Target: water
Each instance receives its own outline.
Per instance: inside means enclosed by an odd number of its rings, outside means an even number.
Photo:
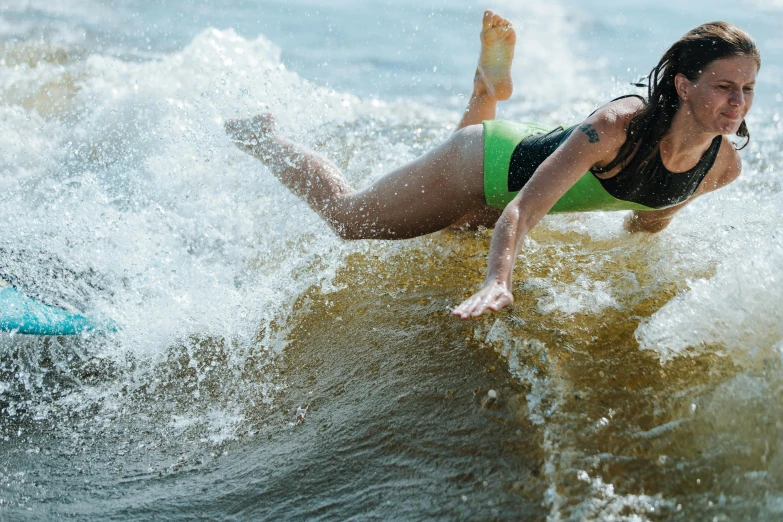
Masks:
[[[547,217],[532,234],[516,270],[514,308],[473,322],[457,322],[447,311],[482,281],[490,232],[438,234],[406,242],[341,242],[256,161],[235,149],[222,134],[223,119],[270,110],[280,117],[282,132],[330,156],[359,187],[440,142],[451,132],[470,94],[482,3],[392,1],[379,5],[337,1],[124,2],[7,0],[0,7],[0,245],[3,274],[46,302],[115,319],[122,329],[111,337],[41,339],[3,334],[0,344],[0,519],[174,519],[783,520],[783,324],[782,147],[783,5],[779,2],[659,2],[646,8],[619,2],[505,2],[492,6],[521,28],[514,74],[517,92],[500,110],[500,117],[557,123],[577,120],[610,97],[635,90],[627,83],[650,69],[666,46],[699,22],[727,18],[756,35],[763,60],[742,175],[736,184],[688,205],[665,232],[648,238],[621,232],[621,213]],[[486,403],[488,390],[496,390],[499,401]]]

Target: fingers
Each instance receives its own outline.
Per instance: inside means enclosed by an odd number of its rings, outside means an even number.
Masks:
[[[497,306],[491,308],[493,303],[489,302],[487,298],[483,298],[479,296],[475,296],[467,301],[460,306],[458,311],[455,310],[454,315],[459,316],[462,320],[479,316],[489,308],[490,308],[494,311],[501,309]]]
[[[498,311],[513,302],[513,297],[507,292],[489,292],[482,290],[467,299],[453,310],[452,314],[463,319],[480,316],[486,310]]]
[[[464,301],[457,307],[452,311],[452,315],[458,316],[462,319],[467,319],[473,314],[477,307],[479,300],[477,296],[472,296],[472,297]]]

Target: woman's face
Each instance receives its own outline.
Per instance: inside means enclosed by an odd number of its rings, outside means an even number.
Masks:
[[[685,108],[690,111],[698,124],[705,131],[728,135],[736,133],[752,105],[757,71],[758,67],[755,60],[746,56],[734,56],[715,60],[710,63],[695,82],[690,82],[683,74],[678,74],[675,81],[679,95]]]

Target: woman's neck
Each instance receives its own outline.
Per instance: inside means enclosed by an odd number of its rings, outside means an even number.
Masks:
[[[717,133],[703,130],[686,106],[682,105],[675,114],[670,128],[661,139],[659,146],[661,158],[667,169],[673,172],[685,172],[695,166],[710,146]]]

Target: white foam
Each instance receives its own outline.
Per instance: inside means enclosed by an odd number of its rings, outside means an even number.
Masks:
[[[640,522],[650,520],[661,512],[662,508],[669,508],[673,507],[673,502],[643,494],[620,494],[616,493],[612,484],[604,482],[601,477],[591,477],[585,470],[578,470],[577,475],[578,480],[588,485],[589,490],[577,506],[568,508],[568,518],[576,520],[603,521],[615,521]],[[550,513],[550,519],[557,517],[556,513]]]
[[[187,415],[174,415],[170,421],[169,426],[175,435],[182,436],[193,430],[207,434],[202,436],[202,442],[207,442],[212,445],[220,445],[227,441],[234,439],[241,425],[247,420],[237,407],[231,410],[211,409],[204,414],[191,413]]]
[[[548,295],[538,300],[538,308],[540,312],[546,314],[558,312],[568,315],[583,313],[596,314],[609,307],[619,309],[620,305],[613,295],[613,291],[611,283],[607,281],[599,281],[591,280],[586,274],[579,274],[574,282],[567,283],[533,278],[526,280],[526,284],[543,289]]]
[[[34,408],[44,417],[53,409],[41,379],[48,370],[35,362],[51,358],[67,373],[80,360],[95,357],[131,374],[98,386],[77,386],[58,399],[55,407],[80,411],[98,403],[105,412],[120,408],[134,390],[158,386],[158,379],[172,379],[175,386],[184,386],[186,378],[169,369],[166,362],[179,347],[204,338],[226,345],[229,369],[241,373],[251,366],[265,372],[262,364],[284,349],[292,322],[287,320],[299,295],[313,285],[331,292],[331,279],[349,254],[368,247],[363,243],[342,243],[308,207],[288,192],[257,160],[237,150],[223,133],[224,119],[270,111],[277,114],[284,133],[317,149],[325,141],[329,153],[348,159],[347,177],[359,186],[418,154],[416,148],[399,142],[412,120],[428,131],[416,138],[424,144],[449,132],[429,123],[445,114],[410,102],[391,104],[312,85],[282,65],[279,49],[263,36],[248,41],[230,30],[207,29],[181,51],[140,63],[94,54],[81,61],[5,69],[0,91],[37,92],[46,84],[66,85],[74,95],[65,103],[50,104],[46,93],[31,106],[26,96],[6,96],[0,114],[0,246],[26,252],[45,263],[90,270],[100,275],[103,290],[87,289],[89,309],[80,311],[113,318],[121,329],[108,340],[91,342],[75,360],[72,348],[58,346],[58,354],[31,341],[25,345],[25,365],[15,386],[41,400]],[[247,401],[267,403],[279,388],[272,375],[265,382],[238,380],[233,387],[247,386]],[[74,304],[74,280],[37,280],[42,291]],[[214,444],[235,433],[201,420],[197,425]],[[186,353],[200,380],[199,353]],[[373,137],[340,147],[341,140],[365,134]],[[0,340],[12,353],[17,341],[6,336]],[[24,272],[24,254],[13,268]]]
[[[694,280],[690,285],[690,289],[674,298],[637,329],[636,336],[642,348],[657,352],[662,361],[683,353],[690,347],[720,346],[732,353],[738,361],[751,357],[755,351],[766,352],[783,338],[783,236],[777,229],[779,217],[775,212],[783,202],[783,197],[777,196],[758,212],[772,217],[771,222],[760,230],[747,229],[747,234],[734,238],[730,254],[721,261],[713,278]]]

